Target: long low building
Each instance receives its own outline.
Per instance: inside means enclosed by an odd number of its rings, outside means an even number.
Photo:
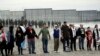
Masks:
[[[7,20],[5,19],[19,20],[23,17],[26,19],[32,21],[30,20],[38,21],[42,21],[40,20],[45,21],[59,21],[64,22],[62,21],[75,22],[83,22],[96,21],[100,21],[100,11],[94,10],[88,10],[78,11],[74,9],[68,10],[52,10],[52,8],[42,8],[38,9],[26,9],[23,11],[14,11],[4,10],[0,10],[0,19],[2,19]]]

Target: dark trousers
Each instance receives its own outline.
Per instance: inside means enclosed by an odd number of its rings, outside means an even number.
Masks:
[[[69,39],[64,39],[63,42],[63,51],[66,51],[66,47],[68,47],[69,47]],[[67,46],[66,46],[66,42],[67,42]]]
[[[0,48],[2,56],[7,56],[7,46],[6,48],[7,44],[6,46],[6,41],[4,41],[0,44]],[[5,55],[4,53],[5,50]]]
[[[96,50],[97,50],[96,41],[96,39],[93,39],[93,46],[95,49]]]
[[[28,39],[28,44],[29,54],[34,53],[35,49],[35,40],[33,39]]]
[[[54,38],[54,51],[58,51],[59,45],[59,38]]]
[[[16,44],[18,48],[18,51],[19,55],[23,55],[23,50],[21,45],[23,41],[22,40],[18,40],[17,42],[16,40]]]
[[[13,53],[14,42],[8,42],[7,45],[7,53],[8,55],[12,55]]]
[[[75,38],[71,38],[71,42],[70,47],[73,52],[73,47],[76,52],[76,38],[74,37]]]
[[[84,37],[81,37],[80,35],[79,40],[79,49],[82,50],[83,49],[84,51]]]
[[[18,50],[19,56],[20,54],[23,55],[23,49],[22,48],[18,46]]]
[[[7,49],[7,53],[8,55],[11,54],[12,56],[13,52],[13,48],[9,49]]]
[[[43,49],[44,53],[48,52],[48,39],[42,38]]]
[[[5,51],[5,55],[7,56],[7,49],[5,48],[3,49],[1,49],[1,52],[2,56],[4,56],[4,52],[3,51]]]

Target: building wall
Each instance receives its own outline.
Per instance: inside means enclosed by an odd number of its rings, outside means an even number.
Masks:
[[[55,21],[62,21],[75,22],[79,22],[80,20],[78,14],[79,13],[75,10],[54,10],[52,11],[53,15],[52,13],[53,19]]]
[[[78,12],[75,10],[65,10],[65,16],[64,14],[65,20],[66,20],[70,22],[80,22],[80,17],[79,19]]]
[[[16,19],[19,20],[17,19],[21,19],[22,15],[23,17],[24,15],[23,11],[11,11],[7,10],[3,10],[1,11],[0,12],[0,19],[5,19],[3,20],[10,19],[14,20]]]
[[[10,18],[10,11],[8,10],[0,10],[0,19],[4,19],[5,20]]]
[[[26,20],[27,19],[36,21],[34,20],[43,20],[47,21],[51,19],[52,18],[51,14],[51,10],[53,9],[25,9]]]
[[[38,20],[49,21],[59,21],[64,22],[62,21],[75,22],[86,22],[91,21],[100,20],[100,11],[92,10],[77,11],[75,9],[69,10],[52,10],[52,8],[44,8],[42,9],[26,9],[23,11],[14,11],[4,10],[0,10],[0,19],[6,19],[4,20],[8,19],[12,19],[15,20],[16,19],[20,19],[24,16],[25,19],[29,20],[33,20],[36,21],[34,20],[40,21]]]
[[[100,12],[99,10],[97,17],[100,22]]]
[[[24,12],[22,11],[10,11],[10,19],[16,20],[15,19],[19,20],[20,19],[24,16]]]
[[[63,10],[52,10],[52,20],[55,21],[64,21],[65,18],[64,17],[65,14]]]
[[[82,14],[82,19],[81,17],[82,21],[92,21],[97,19],[97,11],[80,11],[82,12],[81,16]]]

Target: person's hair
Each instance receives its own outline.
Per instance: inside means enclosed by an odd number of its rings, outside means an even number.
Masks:
[[[90,27],[87,27],[87,29],[90,29]]]
[[[10,25],[9,30],[12,34],[13,32],[13,28],[15,27],[11,26]]]
[[[0,31],[3,27],[2,24],[1,26],[0,24]]]
[[[98,26],[96,23],[95,28]]]
[[[65,24],[68,22],[64,21],[64,25]]]

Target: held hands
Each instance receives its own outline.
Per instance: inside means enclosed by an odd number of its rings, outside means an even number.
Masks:
[[[19,36],[21,36],[21,33],[18,33]]]
[[[37,38],[38,39],[39,39],[38,35]]]
[[[49,40],[51,40],[51,37],[49,37]]]
[[[61,35],[61,39],[64,39],[63,35]]]

